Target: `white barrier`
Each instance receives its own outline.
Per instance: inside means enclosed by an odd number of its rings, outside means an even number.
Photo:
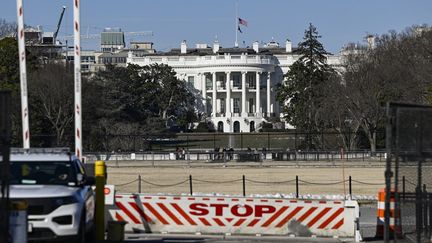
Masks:
[[[115,206],[108,207],[111,220],[127,221],[126,231],[136,231],[174,233],[213,233],[236,234],[256,234],[310,236],[327,236],[354,237],[356,229],[356,213],[359,209],[357,202],[353,201],[346,202],[342,201],[304,200],[265,198],[218,197],[196,196],[156,196],[141,194],[119,194],[115,196]]]

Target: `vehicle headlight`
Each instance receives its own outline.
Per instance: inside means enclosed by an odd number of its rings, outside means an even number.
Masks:
[[[76,197],[72,196],[67,196],[69,197],[62,197],[53,199],[54,205],[59,206],[70,204],[77,203],[78,201]]]

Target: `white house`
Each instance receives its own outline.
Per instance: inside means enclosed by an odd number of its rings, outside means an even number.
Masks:
[[[288,39],[282,47],[277,43],[273,41],[261,46],[255,41],[251,48],[222,48],[217,41],[210,47],[206,44],[197,44],[195,48],[188,48],[186,41],[182,42],[180,48],[173,49],[167,52],[145,53],[130,50],[126,62],[143,66],[155,63],[170,65],[175,71],[179,78],[193,85],[201,93],[203,106],[201,110],[220,132],[252,132],[257,130],[268,117],[281,117],[281,110],[278,103],[275,99],[277,85],[281,84],[284,75],[295,60],[299,57],[296,53],[296,49],[292,49],[292,44]],[[340,57],[330,55],[328,60],[329,64],[338,66],[340,62]]]

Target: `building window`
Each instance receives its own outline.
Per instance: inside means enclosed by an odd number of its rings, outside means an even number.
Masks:
[[[249,100],[249,111],[247,112],[252,113],[253,112],[254,100],[255,99],[251,98]]]
[[[240,113],[240,106],[239,108],[240,99],[238,98],[234,98],[233,101],[233,109],[234,113]]]
[[[240,74],[233,74],[233,87],[236,88],[241,88]]]
[[[226,85],[224,84],[226,83],[225,79],[225,75],[223,74],[218,74],[217,77],[218,82],[219,80],[220,86],[217,88],[224,89],[225,89]]]
[[[187,80],[188,84],[191,84],[189,85],[194,86],[194,76],[188,76]]]
[[[253,75],[247,75],[247,79],[248,87],[252,89],[254,89],[256,85],[255,78],[255,76]]]
[[[219,132],[223,132],[224,128],[223,130],[223,122],[221,121],[218,122],[218,127],[217,131]]]
[[[255,123],[256,122],[252,121],[250,123],[250,132],[254,132],[255,130]]]
[[[220,113],[225,113],[225,100],[226,99],[222,98],[220,100],[221,104],[220,102]]]
[[[206,90],[211,90],[212,88],[213,83],[211,78],[210,77],[206,75],[205,78],[206,76]]]

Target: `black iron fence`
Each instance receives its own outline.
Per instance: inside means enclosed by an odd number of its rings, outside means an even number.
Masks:
[[[108,134],[98,137],[99,150],[106,152],[113,152],[160,151],[169,151],[178,148],[183,148],[187,150],[202,150],[220,148],[243,150],[249,149],[286,150],[337,150],[343,146],[346,150],[350,150],[369,149],[367,139],[361,132],[357,133],[346,132],[342,133],[327,132],[310,134],[302,132],[272,132],[250,133],[188,133],[166,134]],[[383,141],[383,133],[378,133],[377,139]],[[307,139],[314,136],[313,144]],[[384,148],[383,143],[378,141],[378,145],[382,144],[381,148]],[[41,137],[41,139],[46,139],[46,137]],[[33,136],[35,140],[37,136]]]
[[[431,202],[432,180],[432,107],[403,104],[389,104],[387,108],[388,123],[387,128],[387,153],[391,155],[387,157],[386,176],[385,228],[384,241],[389,242],[390,240],[397,241],[401,238],[413,242],[431,242],[432,222],[432,206]],[[394,207],[392,206],[391,193],[394,193]]]
[[[144,193],[149,186],[159,188],[176,188],[171,193],[185,194],[194,195],[194,185],[201,184],[211,184],[215,185],[224,184],[237,185],[241,188],[242,196],[246,196],[248,192],[247,189],[248,185],[253,186],[254,184],[258,184],[270,186],[275,185],[282,185],[296,189],[291,191],[294,198],[302,198],[302,193],[301,191],[303,187],[312,186],[319,186],[323,187],[328,186],[332,187],[338,185],[343,185],[347,187],[346,195],[344,195],[345,199],[352,199],[356,188],[360,188],[363,186],[384,186],[384,182],[375,183],[357,180],[353,179],[352,176],[348,176],[348,179],[330,182],[310,181],[303,180],[297,176],[291,179],[282,181],[263,181],[246,178],[245,174],[240,179],[228,180],[207,180],[209,179],[196,178],[191,175],[183,180],[177,182],[173,182],[169,184],[160,184],[147,180],[139,174],[136,179],[123,183],[114,185],[117,192],[123,192]],[[177,189],[180,185],[182,189]]]
[[[181,150],[163,151],[133,152],[102,152],[86,153],[85,156],[87,161],[103,160],[108,161],[194,161],[217,162],[252,162],[275,161],[342,161],[372,161],[385,162],[385,151],[379,151],[373,152],[365,150],[351,151],[338,150],[316,151],[299,151],[267,150],[233,150],[220,149],[210,150]]]

